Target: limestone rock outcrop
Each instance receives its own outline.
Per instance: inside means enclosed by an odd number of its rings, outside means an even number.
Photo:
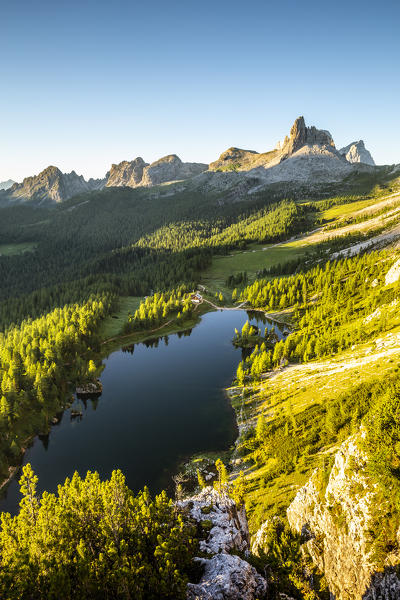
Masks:
[[[205,539],[200,541],[200,551],[208,557],[194,559],[203,566],[203,574],[198,584],[188,583],[187,600],[261,600],[266,597],[267,589],[267,582],[245,559],[231,554],[233,550],[245,556],[249,553],[249,534],[246,515],[244,507],[238,508],[233,500],[225,494],[221,494],[211,487],[206,487],[199,494],[179,503],[180,509],[188,513],[189,517],[200,525],[207,525],[208,534]]]
[[[168,155],[148,165],[144,170],[141,185],[146,186],[152,186],[172,181],[188,179],[201,173],[207,170],[208,165],[203,163],[183,163],[177,155],[173,154],[172,155]]]
[[[352,164],[336,149],[332,136],[328,131],[311,126],[307,127],[303,116],[296,119],[290,131],[290,135],[285,137],[284,142],[279,142],[273,150],[263,153],[232,147],[222,154],[217,161],[211,163],[209,167],[210,171],[236,171],[244,178],[250,178],[258,181],[252,192],[257,191],[268,185],[279,183],[299,183],[312,186],[320,183],[340,181],[358,169],[364,170],[372,168],[363,163]]]
[[[67,174],[62,173],[56,166],[50,166],[35,176],[25,178],[21,184],[15,183],[6,192],[8,199],[15,201],[33,201],[38,204],[49,202],[53,202],[58,203],[66,200],[78,194],[101,188],[104,184],[104,180],[91,180],[90,183],[73,171]]]
[[[12,187],[16,182],[10,179],[9,180],[1,182],[0,183],[0,190],[6,190]]]
[[[266,596],[267,586],[265,579],[255,571],[255,570],[249,563],[237,556],[224,553],[218,554],[209,559],[197,559],[204,567],[204,572],[200,584],[188,584],[187,596],[187,600],[260,600]]]
[[[142,158],[138,157],[132,161],[124,161],[116,165],[112,164],[106,183],[106,187],[133,187],[144,186],[148,187],[168,182],[188,179],[201,173],[207,170],[208,165],[201,163],[184,163],[177,155],[173,154],[164,157],[150,164],[144,162]]]
[[[134,187],[140,185],[143,175],[143,170],[148,165],[140,156],[131,161],[123,161],[118,164],[113,164],[110,169],[107,179],[106,186],[109,187],[121,187],[119,186]]]
[[[209,165],[209,169],[213,171],[220,170],[234,170],[237,168],[251,167],[255,159],[259,156],[258,152],[251,150],[246,150],[234,147],[231,147],[220,155],[220,157]]]
[[[375,165],[375,163],[370,152],[366,148],[363,140],[359,140],[350,144],[342,148],[338,151],[345,157],[348,162],[353,163],[361,163],[373,166]]]
[[[359,447],[358,438],[353,436],[344,443],[336,454],[326,489],[321,488],[321,478],[316,470],[304,487],[300,489],[287,511],[288,519],[291,527],[306,539],[302,549],[310,555],[314,563],[325,575],[330,591],[336,600],[375,600],[379,599],[392,600],[400,598],[400,581],[393,566],[400,564],[400,556],[387,555],[383,565],[377,562],[376,554],[371,543],[371,531],[373,531],[380,508],[377,495],[377,488],[366,473],[367,457]]]
[[[386,274],[385,279],[385,285],[390,285],[398,281],[400,277],[400,259],[398,259],[392,266]]]
[[[302,116],[296,119],[290,131],[290,138],[286,137],[283,144],[282,143],[281,152],[285,155],[291,155],[302,148],[304,145],[335,147],[331,134],[325,130],[320,130],[313,126],[309,127],[306,127],[304,117]]]

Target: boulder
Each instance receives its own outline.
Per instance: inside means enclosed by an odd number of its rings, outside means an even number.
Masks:
[[[267,589],[267,582],[250,564],[238,556],[223,553],[216,555],[210,559],[197,559],[204,567],[204,572],[199,584],[188,584],[187,595],[187,600],[261,600],[266,597]]]
[[[203,575],[197,584],[189,583],[187,589],[187,600],[261,600],[265,597],[267,589],[267,581],[244,559],[249,553],[249,534],[246,515],[244,507],[238,507],[234,501],[226,493],[220,493],[210,486],[205,488],[198,494],[178,503],[179,508],[184,512],[203,529],[208,532],[205,539],[200,541],[200,551],[207,556],[194,559],[203,566]],[[242,558],[231,553],[240,553]]]

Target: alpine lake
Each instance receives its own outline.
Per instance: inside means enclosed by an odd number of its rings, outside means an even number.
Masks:
[[[24,455],[23,464],[30,463],[39,478],[38,492],[45,490],[52,492],[77,470],[83,478],[87,471],[98,471],[102,478],[108,478],[114,469],[121,469],[125,475],[127,485],[135,492],[147,485],[153,494],[165,489],[171,492],[173,488],[172,478],[185,460],[199,453],[224,452],[232,447],[238,435],[235,414],[225,390],[232,382],[243,351],[232,344],[235,328],[240,330],[247,320],[263,329],[275,327],[276,334],[281,338],[282,332],[278,325],[266,319],[263,313],[247,312],[243,310],[221,310],[204,314],[193,329],[125,347],[113,352],[103,361],[104,369],[100,378],[103,387],[101,395],[87,399],[75,398],[73,409],[83,415],[78,418],[71,418],[71,411],[67,409],[46,437],[36,437]],[[0,510],[16,514],[20,499],[18,472],[8,486],[0,502]]]

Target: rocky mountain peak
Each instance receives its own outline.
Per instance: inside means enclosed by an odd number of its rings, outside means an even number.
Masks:
[[[15,183],[6,193],[9,200],[20,201],[34,201],[39,204],[46,202],[61,202],[81,193],[90,191],[99,188],[100,184],[98,180],[92,180],[92,183],[86,182],[83,176],[77,175],[75,171],[65,174],[56,166],[50,165],[37,175],[25,178],[21,184]]]
[[[10,179],[2,182],[0,182],[0,190],[6,190],[12,187],[16,182]]]
[[[163,157],[145,167],[142,180],[141,185],[147,186],[158,185],[165,182],[188,179],[200,174],[208,169],[208,165],[203,163],[184,163],[176,154],[172,154]]]
[[[374,166],[375,162],[370,152],[366,148],[363,140],[352,142],[352,143],[344,147],[339,150],[340,154],[344,155],[348,162],[353,163],[362,163]]]
[[[300,116],[295,121],[290,132],[290,138],[286,137],[281,149],[282,152],[287,155],[291,155],[301,148],[306,145],[312,145],[326,146],[336,148],[332,137],[329,131],[316,129],[316,126],[306,127],[304,116]]]
[[[253,150],[247,150],[236,147],[230,147],[220,155],[218,159],[209,165],[209,170],[229,170],[229,166],[235,167],[239,166],[240,168],[248,166],[251,166],[256,157],[259,156],[259,153]]]
[[[106,187],[120,187],[124,186],[129,187],[135,187],[140,184],[143,176],[143,170],[149,164],[144,161],[142,157],[138,157],[131,161],[122,161],[121,163],[112,165],[107,178]]]

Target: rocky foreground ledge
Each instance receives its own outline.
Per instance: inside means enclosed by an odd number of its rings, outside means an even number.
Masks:
[[[305,486],[300,489],[287,511],[288,520],[291,527],[304,537],[303,551],[310,556],[314,563],[325,576],[332,596],[335,600],[398,600],[400,596],[400,579],[399,572],[400,556],[397,548],[385,548],[380,557],[372,541],[378,534],[376,527],[385,532],[386,526],[387,512],[378,493],[377,485],[373,483],[367,469],[368,459],[364,451],[360,449],[360,437],[356,435],[347,439],[338,450],[325,489],[321,489],[321,480],[317,469]],[[400,528],[397,533],[397,539],[400,539]]]
[[[187,600],[262,600],[267,598],[267,581],[245,560],[249,555],[250,541],[246,513],[244,507],[238,508],[235,502],[226,494],[220,493],[211,487],[206,487],[198,494],[179,503],[179,507],[204,530],[208,532],[204,540],[200,540],[200,551],[205,556],[194,558],[204,569],[199,584],[189,583],[187,590]]]

